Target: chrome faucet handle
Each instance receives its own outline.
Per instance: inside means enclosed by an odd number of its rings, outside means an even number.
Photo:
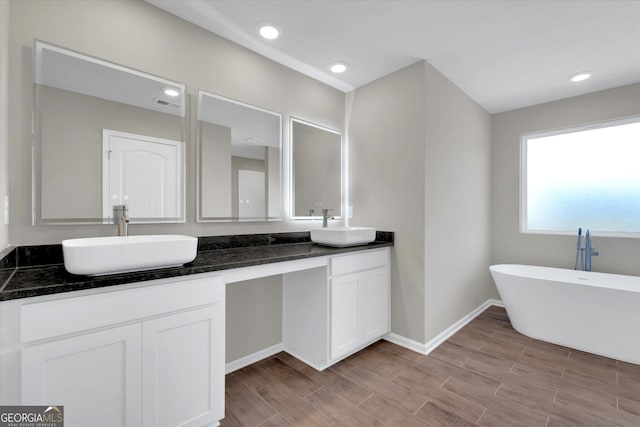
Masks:
[[[599,254],[599,253],[593,246],[591,249],[591,256],[598,256]]]
[[[328,212],[333,210],[334,209],[330,209],[324,208],[326,209],[322,209],[322,216],[323,222],[322,224],[323,228],[327,228],[328,226],[328,220],[330,219],[334,219],[334,217],[328,215]]]
[[[113,205],[114,222],[117,226],[118,232],[118,236],[128,236],[128,225],[130,221],[128,214],[128,209],[126,205]]]

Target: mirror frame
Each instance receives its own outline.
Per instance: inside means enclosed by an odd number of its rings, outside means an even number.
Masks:
[[[335,215],[334,220],[342,220],[345,216],[345,209],[346,205],[345,200],[345,185],[346,179],[345,174],[346,170],[345,145],[345,139],[342,133],[332,128],[314,123],[294,116],[289,116],[289,157],[288,161],[289,175],[289,215],[292,220],[315,220],[322,219],[322,215],[308,216],[295,216],[295,170],[293,162],[294,160],[294,152],[293,148],[294,144],[293,125],[296,122],[335,134],[340,136],[340,215]]]
[[[81,225],[114,224],[113,217],[84,218],[66,218],[46,219],[42,218],[42,144],[37,95],[36,85],[42,85],[43,72],[39,64],[38,57],[44,49],[66,54],[74,58],[84,60],[113,69],[130,73],[136,76],[151,79],[161,83],[179,88],[182,99],[179,116],[182,123],[180,131],[181,145],[181,162],[183,173],[177,186],[181,191],[181,198],[180,202],[181,212],[179,217],[164,219],[145,218],[138,221],[132,218],[131,224],[137,224],[186,223],[186,186],[187,176],[186,151],[188,127],[187,107],[188,99],[186,84],[174,81],[146,72],[60,46],[34,38],[32,48],[33,73],[32,80],[32,126],[31,130],[32,144],[32,174],[31,197],[32,225]],[[100,177],[102,181],[103,176],[101,171]],[[99,211],[103,211],[102,204]]]
[[[201,223],[243,223],[276,222],[283,221],[285,208],[284,203],[286,197],[284,189],[284,174],[285,148],[283,142],[283,114],[268,109],[210,92],[205,90],[199,89],[197,92],[197,110],[195,116],[196,142],[196,222]],[[200,115],[202,111],[202,95],[207,96],[265,113],[278,117],[279,122],[278,127],[278,138],[280,142],[279,183],[278,187],[281,193],[280,200],[280,215],[277,217],[267,217],[259,219],[244,219],[233,217],[204,217],[202,214],[202,133]]]

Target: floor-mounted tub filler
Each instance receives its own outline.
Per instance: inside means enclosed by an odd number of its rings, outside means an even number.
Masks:
[[[529,337],[640,365],[640,277],[628,276],[536,266],[503,264],[491,266],[490,270],[513,326],[519,332]]]

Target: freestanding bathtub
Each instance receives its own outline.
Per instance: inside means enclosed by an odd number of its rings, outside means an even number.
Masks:
[[[533,338],[640,365],[640,277],[628,276],[554,268],[523,265],[505,265],[491,265],[490,270],[513,326],[518,332]]]

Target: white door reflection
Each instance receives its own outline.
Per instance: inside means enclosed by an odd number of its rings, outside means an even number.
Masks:
[[[112,209],[114,205],[127,204],[129,216],[133,222],[149,218],[164,219],[175,219],[179,216],[181,201],[180,177],[182,173],[182,142],[139,135],[130,134],[104,129],[103,137],[103,218],[112,217]]]
[[[238,215],[240,219],[250,219],[261,218],[265,216],[265,176],[264,172],[240,169],[238,172],[238,196],[239,200],[238,211]]]

